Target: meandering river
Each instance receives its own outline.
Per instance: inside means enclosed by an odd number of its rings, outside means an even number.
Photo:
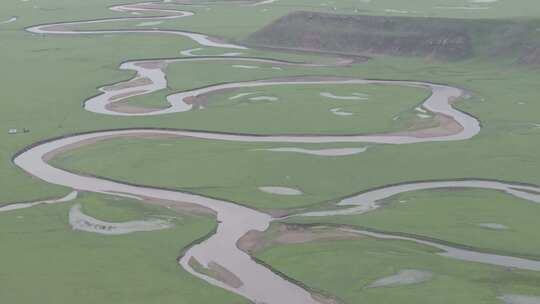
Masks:
[[[421,82],[340,78],[326,79],[305,77],[301,79],[283,79],[220,84],[173,94],[167,97],[169,107],[162,109],[153,109],[132,113],[116,110],[109,105],[132,96],[152,93],[165,88],[167,83],[162,65],[183,61],[207,61],[228,60],[292,65],[317,66],[312,64],[286,62],[273,59],[229,56],[201,57],[191,55],[187,58],[146,60],[126,62],[119,68],[137,71],[135,78],[124,83],[101,87],[102,94],[85,101],[85,109],[96,113],[121,116],[144,116],[189,111],[192,107],[186,100],[221,90],[266,86],[340,84],[356,85],[377,84],[421,87],[431,91],[431,96],[421,105],[424,109],[453,121],[454,127],[442,126],[432,132],[425,133],[419,132],[360,135],[288,135],[262,136],[254,134],[234,134],[177,130],[139,129],[104,131],[73,135],[36,144],[20,152],[14,159],[14,163],[28,173],[49,183],[68,187],[78,191],[127,195],[191,203],[206,207],[216,212],[219,223],[216,233],[206,240],[189,248],[178,262],[190,273],[212,284],[239,294],[256,303],[280,304],[285,303],[306,304],[319,303],[309,292],[276,274],[264,266],[257,263],[247,254],[237,247],[237,241],[251,230],[265,231],[274,218],[269,215],[233,202],[185,192],[138,186],[72,173],[49,165],[46,160],[55,154],[85,144],[92,144],[101,140],[125,136],[172,136],[197,138],[224,141],[250,142],[301,143],[365,143],[410,144],[424,142],[466,140],[480,133],[480,124],[477,119],[452,107],[452,101],[464,94],[460,89],[440,84]],[[35,26],[27,29],[31,33],[74,35],[116,33],[150,33],[171,34],[190,38],[202,46],[235,49],[247,49],[243,46],[228,43],[204,34],[181,31],[152,29],[122,30],[81,30],[73,28],[82,25],[131,20],[162,20],[194,16],[191,12],[160,8],[155,2],[110,7],[112,11],[142,14],[159,13],[159,16],[128,17],[58,23]],[[523,186],[510,183],[475,180],[412,183],[387,187],[365,192],[342,201],[340,205],[351,205],[349,209],[308,214],[320,216],[356,212],[365,212],[377,207],[377,200],[393,195],[413,190],[454,187],[470,187],[502,190],[528,200],[540,202],[540,189],[533,186]],[[538,261],[474,253],[432,243],[422,243],[445,250],[445,256],[483,263],[534,270],[540,270]],[[235,275],[242,283],[238,286],[232,286],[196,271],[189,263],[193,258],[207,268],[214,262]],[[394,239],[399,238],[368,232],[360,232],[380,238]],[[407,240],[421,242],[407,237]]]

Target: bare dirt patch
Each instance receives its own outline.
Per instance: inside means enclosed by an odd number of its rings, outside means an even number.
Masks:
[[[331,298],[325,295],[320,294],[316,292],[312,291],[311,294],[312,298],[318,302],[322,304],[336,304],[340,303],[338,300]]]
[[[200,273],[211,277],[233,288],[240,288],[244,283],[235,275],[230,271],[217,263],[211,261],[208,265],[208,268],[203,266],[195,257],[191,257],[188,262],[191,267],[196,271]]]
[[[425,271],[418,270],[412,269],[404,269],[393,275],[379,279],[374,282],[367,287],[371,288],[394,287],[408,285],[423,283],[432,279],[433,275],[432,273]]]
[[[155,111],[156,111],[168,108],[166,106],[162,107],[147,107],[137,106],[131,105],[126,102],[116,102],[108,104],[105,107],[107,110],[124,113],[130,113],[134,114],[139,113],[149,113]]]
[[[428,138],[435,137],[448,136],[460,133],[464,130],[463,126],[462,126],[449,116],[439,114],[434,115],[434,121],[438,124],[436,127],[432,127],[423,129],[421,125],[415,125],[411,127],[411,130],[407,131],[392,132],[386,135],[393,136],[406,136],[422,138]]]
[[[146,69],[165,69],[168,65],[168,63],[166,61],[162,60],[156,60],[154,61],[146,61],[138,63],[135,65]]]
[[[132,91],[120,94],[115,95],[109,98],[110,101],[113,101],[125,98],[136,95],[142,93],[146,92],[146,90],[135,90],[137,91]]]
[[[287,224],[280,224],[266,232],[251,231],[245,235],[238,241],[237,246],[242,250],[250,254],[253,254],[274,245],[285,244],[298,244],[316,241],[343,240],[356,239],[363,237],[358,234],[341,230],[331,227],[325,227],[321,226],[317,227],[309,227]]]
[[[279,218],[287,216],[294,214],[305,212],[306,208],[297,208],[295,209],[268,209],[260,210],[270,215],[274,218]]]
[[[186,214],[198,216],[208,216],[215,217],[217,216],[216,212],[208,208],[195,204],[183,202],[163,200],[151,198],[144,198],[144,203],[161,206],[166,208],[177,212],[182,214]]]
[[[124,82],[109,86],[103,88],[103,90],[108,91],[115,91],[120,90],[137,87],[144,86],[152,84],[152,82],[149,78],[145,77],[138,77],[126,82]]]
[[[215,278],[224,283],[234,288],[238,288],[242,286],[243,284],[241,280],[235,275],[230,271],[217,263],[213,262],[210,262],[208,266],[209,271],[212,273]]]

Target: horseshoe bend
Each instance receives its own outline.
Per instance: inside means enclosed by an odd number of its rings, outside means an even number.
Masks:
[[[307,4],[293,1],[164,1],[132,3],[42,0],[0,3],[0,33],[5,43],[2,65],[8,72],[3,82],[2,147],[0,206],[3,245],[1,301],[20,303],[96,303],[468,303],[540,303],[540,246],[537,241],[540,204],[539,118],[540,106],[537,96],[540,5],[529,1],[397,1],[324,1]]]

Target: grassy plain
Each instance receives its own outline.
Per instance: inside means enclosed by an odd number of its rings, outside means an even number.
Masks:
[[[147,99],[132,99],[136,103],[162,103],[164,94],[217,82],[307,74],[442,82],[468,89],[473,96],[456,106],[480,118],[483,132],[470,141],[399,146],[371,145],[365,153],[349,157],[331,158],[253,150],[291,145],[212,142],[197,140],[114,140],[65,154],[54,160],[55,165],[126,181],[176,188],[238,201],[259,208],[326,208],[343,196],[387,184],[416,180],[474,177],[499,179],[540,184],[539,142],[540,106],[537,89],[540,78],[537,67],[519,66],[512,57],[491,62],[482,57],[453,63],[419,59],[382,57],[346,68],[286,69],[282,72],[269,69],[230,72],[230,64],[174,64],[168,68],[171,90],[154,94]],[[169,35],[127,34],[76,36],[33,35],[22,30],[28,26],[50,22],[124,16],[107,10],[107,6],[126,2],[103,0],[84,1],[52,0],[29,1],[3,0],[0,6],[0,21],[17,15],[18,21],[0,25],[0,65],[4,71],[0,93],[0,204],[57,196],[70,191],[31,178],[11,164],[13,154],[36,141],[76,132],[127,127],[158,127],[253,133],[298,132],[302,127],[293,128],[292,114],[313,116],[305,131],[326,132],[391,129],[399,125],[388,124],[390,108],[369,116],[357,124],[329,125],[331,121],[315,125],[315,115],[305,102],[289,103],[304,112],[258,111],[269,119],[264,125],[249,116],[260,108],[224,114],[229,105],[216,95],[206,111],[142,118],[121,118],[87,113],[82,107],[83,100],[97,93],[96,87],[130,78],[132,74],[117,70],[123,60],[178,57],[181,50],[199,47],[194,41]],[[181,270],[174,259],[185,245],[211,231],[215,224],[212,219],[181,217],[174,229],[114,237],[71,231],[66,216],[72,202],[0,214],[0,237],[2,244],[0,299],[9,303],[110,303],[246,303],[241,299],[207,284]],[[258,254],[260,258],[292,277],[355,304],[360,299],[375,303],[498,303],[496,297],[506,292],[539,295],[537,274],[451,260],[437,256],[431,249],[403,242],[364,240],[279,246]],[[390,204],[379,211],[366,215],[325,219],[330,222],[404,231],[499,251],[537,256],[538,246],[530,240],[534,238],[536,206],[494,193],[474,190],[460,196],[425,193],[406,194],[411,205]],[[478,18],[540,17],[540,8],[536,0],[502,1],[474,5],[464,0],[381,0],[368,2],[348,1],[303,1],[279,2],[267,6],[251,7],[228,3],[211,4],[210,8],[189,6],[198,15],[165,22],[155,27],[196,31],[241,41],[258,28],[297,9],[331,12],[400,15]],[[107,221],[125,221],[163,212],[125,201],[109,201],[100,196],[86,195],[79,199],[86,213]],[[390,289],[365,289],[367,283],[405,268],[423,269],[435,273],[435,279],[423,285]],[[260,192],[256,187],[264,185],[294,186],[303,190],[304,196],[283,197]],[[317,56],[248,50],[244,55],[281,58],[298,61],[323,60]],[[263,94],[317,97],[320,87],[300,92],[269,88]],[[473,225],[479,221],[506,224],[509,231],[489,231]],[[91,28],[121,28],[136,25],[136,21],[96,25]],[[422,101],[422,93],[413,98],[406,98],[398,112]],[[9,128],[30,128],[30,134],[7,135]],[[294,145],[312,148],[363,146],[365,145]],[[450,214],[471,226],[454,227]],[[384,93],[402,97],[404,93],[398,89]],[[200,53],[213,54],[232,50],[204,50]],[[461,6],[489,7],[477,9],[457,9]],[[476,206],[474,212],[465,212],[471,202]],[[417,212],[427,215],[415,223]],[[349,89],[340,88],[336,93],[350,93]]]
[[[463,262],[439,256],[431,248],[401,241],[383,241],[365,237],[357,240],[315,242],[300,244],[275,246],[258,253],[257,257],[290,277],[303,282],[313,289],[336,296],[344,303],[357,303],[361,301],[367,303],[410,303],[421,304],[426,303],[448,304],[452,303],[475,304],[498,304],[502,303],[497,297],[507,294],[515,294],[540,295],[540,289],[537,282],[540,278],[539,273],[513,270],[475,263]],[[405,268],[430,272],[434,275],[431,280],[422,283],[393,287],[368,288],[370,284],[381,278],[393,275]]]
[[[229,199],[262,208],[290,208],[308,205],[327,204],[354,193],[385,185],[417,180],[448,179],[470,177],[505,180],[539,184],[538,166],[535,161],[534,142],[530,141],[540,130],[526,124],[506,123],[507,128],[491,132],[485,131],[472,140],[457,142],[419,144],[402,146],[362,144],[316,145],[266,144],[225,142],[190,139],[168,140],[119,140],[106,142],[68,153],[54,160],[53,164],[79,171],[137,183],[157,185],[188,190]],[[260,149],[284,147],[320,148],[337,147],[357,147],[368,146],[368,151],[356,155],[343,157],[326,157],[266,151]],[[265,185],[287,186],[301,189],[306,195],[285,197],[259,192],[256,187]]]
[[[3,244],[0,265],[0,300],[6,303],[140,303],[158,302],[163,303],[193,303],[198,302],[239,304],[247,301],[211,286],[185,272],[176,262],[176,257],[180,255],[183,248],[196,239],[203,237],[214,229],[215,223],[213,219],[173,213],[167,209],[144,205],[136,201],[83,193],[80,198],[73,202],[0,213],[0,238]],[[117,236],[109,236],[72,230],[68,222],[68,210],[76,203],[81,204],[85,213],[102,220],[118,222],[144,219],[154,216],[175,216],[173,228],[159,231],[135,233]]]
[[[242,133],[246,132],[246,128],[252,129],[259,134],[357,134],[378,133],[401,130],[413,124],[437,124],[430,119],[424,119],[416,118],[414,108],[429,96],[429,92],[423,89],[381,85],[297,85],[275,86],[231,90],[224,94],[210,95],[204,102],[204,110],[195,110],[191,113],[185,113],[184,123],[200,121],[209,121],[205,128]],[[319,93],[331,93],[339,96],[356,97],[355,93],[368,95],[365,100],[338,100],[323,96]],[[332,109],[353,114],[342,116],[334,114]],[[297,122],[299,116],[303,117],[301,125]],[[230,73],[234,66],[224,70]],[[251,93],[247,96],[237,96],[244,93]],[[143,97],[138,100],[154,100]],[[158,97],[160,101],[164,101],[165,97]],[[266,96],[276,100],[265,100]],[[393,120],[397,116],[402,120]],[[237,73],[242,74],[243,70]],[[394,98],[400,96],[398,100]]]
[[[7,131],[0,134],[2,144],[0,170],[2,188],[11,190],[0,192],[0,201],[6,203],[60,195],[68,190],[30,179],[11,164],[10,159],[16,151],[38,140],[75,132],[120,127],[162,127],[251,132],[272,132],[250,124],[231,126],[231,121],[238,125],[240,120],[216,121],[183,119],[190,114],[169,115],[157,118],[120,118],[97,115],[85,112],[81,106],[82,100],[97,93],[96,87],[129,78],[131,74],[117,70],[119,62],[130,59],[172,57],[178,56],[180,50],[198,47],[191,40],[165,35],[138,35],[40,36],[22,32],[23,28],[31,25],[62,20],[67,16],[72,20],[122,15],[106,10],[106,6],[122,3],[108,1],[76,2],[53,0],[40,1],[39,5],[11,0],[2,2],[2,16],[20,16],[16,22],[2,25],[1,40],[10,42],[2,45],[1,66],[11,73],[4,80],[0,98],[5,101],[0,121],[0,129],[5,130],[12,128],[29,128],[31,133],[23,135],[6,135]],[[512,162],[511,166],[519,166],[530,162],[535,147],[530,138],[539,134],[532,124],[538,122],[534,88],[538,80],[536,70],[514,65],[510,62],[487,63],[477,59],[455,64],[414,59],[379,58],[370,62],[345,69],[329,69],[324,73],[357,77],[411,79],[438,81],[462,86],[473,91],[474,97],[459,107],[478,116],[483,121],[484,131],[477,139],[490,135],[503,139],[494,145],[506,147],[489,157],[503,160],[489,169],[491,177],[500,168],[508,168],[507,160],[520,158],[521,162]],[[244,26],[236,26],[230,19],[243,19],[232,13],[236,6],[220,4],[208,11],[217,14],[221,9],[222,19],[203,15],[177,20],[178,28],[205,32],[240,39],[249,27],[256,28],[264,24],[265,19],[243,18]],[[477,16],[502,17],[504,13],[512,13],[509,9],[491,9],[474,12]],[[268,9],[278,15],[302,5],[301,3],[280,6],[278,2]],[[535,169],[534,162],[518,180],[537,182],[526,173]],[[489,150],[484,144],[478,144],[480,154]],[[420,7],[425,4],[422,0],[409,3]],[[514,7],[525,7],[533,2],[525,1]],[[438,146],[453,154],[444,143]],[[217,19],[229,26],[216,26]],[[453,146],[460,150],[460,146],[473,144],[461,143]],[[293,59],[298,60],[303,56],[296,54]],[[468,171],[470,176],[482,174]],[[511,146],[524,148],[510,150]],[[251,8],[257,12],[263,8]],[[516,179],[510,174],[507,179]],[[533,14],[534,8],[526,12]],[[490,5],[500,7],[499,3]],[[380,5],[373,3],[366,6]]]
[[[518,198],[496,191],[488,190],[443,189],[427,191],[416,191],[395,196],[383,201],[380,209],[360,215],[352,215],[328,217],[302,217],[292,218],[287,222],[302,223],[322,223],[343,224],[389,232],[398,232],[436,239],[476,248],[485,251],[524,256],[540,259],[540,246],[534,241],[539,227],[536,219],[540,208],[539,204]],[[483,224],[495,224],[502,225],[503,229],[493,229]]]

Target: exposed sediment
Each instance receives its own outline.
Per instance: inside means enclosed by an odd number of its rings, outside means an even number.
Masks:
[[[423,283],[432,279],[433,275],[431,272],[413,269],[404,269],[393,275],[379,279],[369,285],[368,288],[394,287],[408,285]]]
[[[174,225],[170,221],[158,219],[144,220],[116,223],[103,221],[92,217],[83,213],[79,204],[72,206],[69,212],[69,222],[73,230],[89,232],[106,235],[121,235],[137,232],[161,230],[170,228]]]

